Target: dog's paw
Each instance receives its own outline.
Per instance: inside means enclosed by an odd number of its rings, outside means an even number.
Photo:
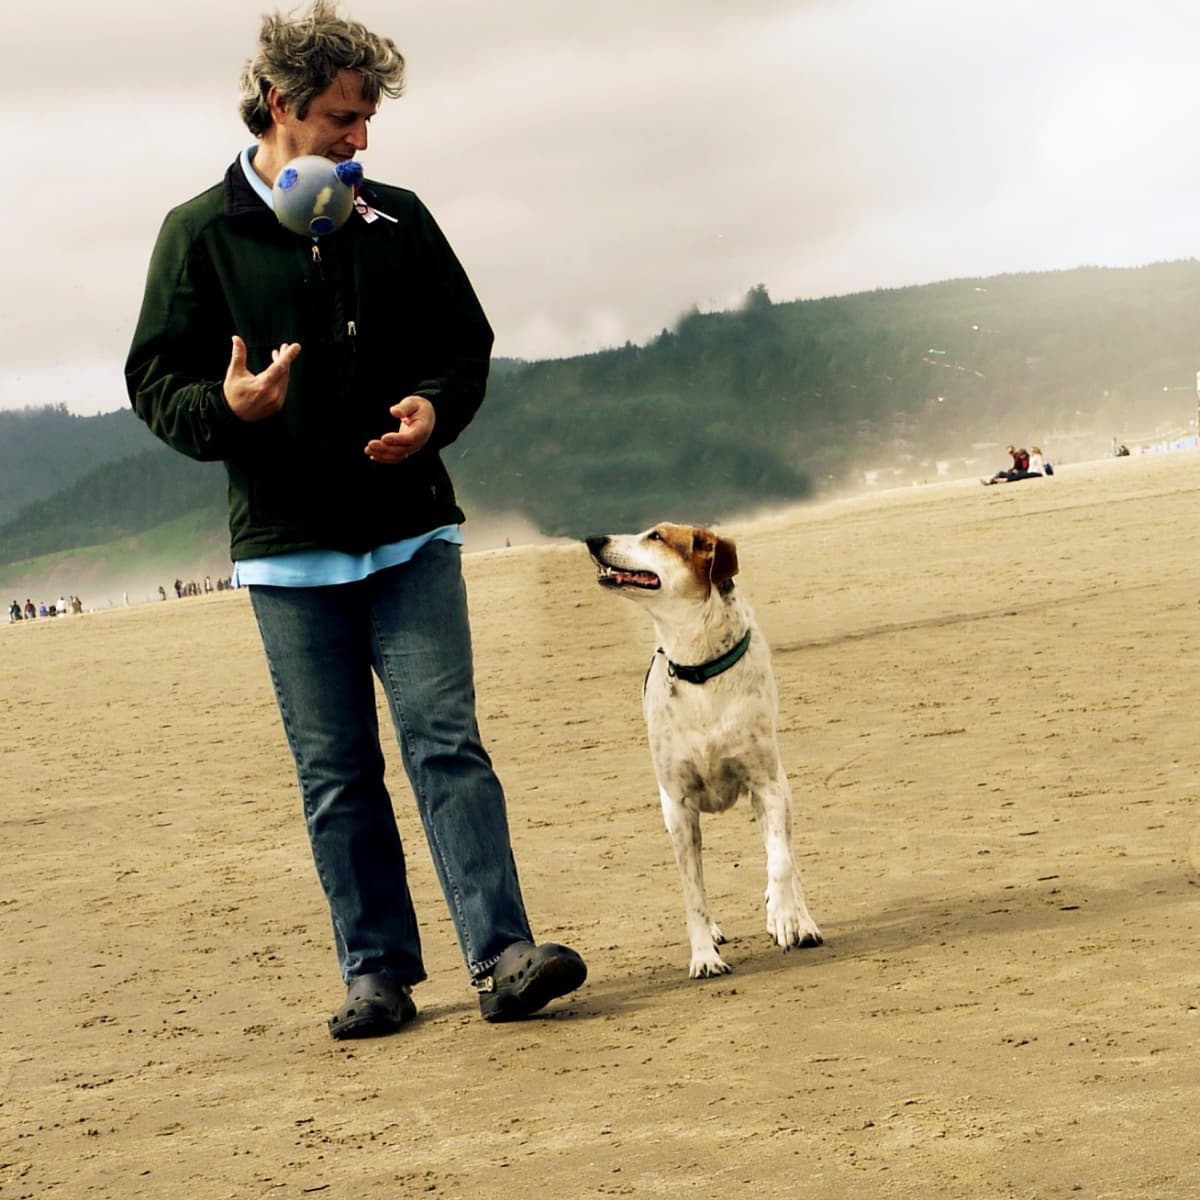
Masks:
[[[817,946],[823,943],[823,937],[815,922],[806,910],[794,909],[772,911],[768,908],[766,928],[775,943],[786,950],[795,947],[803,948]]]
[[[694,979],[713,977],[724,974],[731,973],[732,968],[725,963],[714,948],[708,953],[693,954],[689,969],[689,978]]]
[[[770,882],[766,891],[766,930],[776,944],[786,950],[796,947],[810,947],[822,944],[823,937],[806,904],[803,891],[798,879],[785,879],[773,887]]]

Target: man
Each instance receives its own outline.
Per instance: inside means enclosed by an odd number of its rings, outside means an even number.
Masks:
[[[315,864],[329,905],[346,998],[328,1024],[334,1038],[388,1034],[416,1016],[410,989],[425,976],[404,857],[384,780],[372,671],[382,683],[436,869],[485,1019],[522,1018],[581,985],[587,973],[582,958],[568,947],[533,942],[511,850],[504,798],[476,726],[471,645],[460,559],[460,509],[438,452],[464,429],[483,399],[493,335],[462,268],[427,210],[409,190],[365,182],[355,212],[340,230],[315,242],[287,231],[273,217],[270,188],[281,167],[300,154],[347,162],[367,147],[368,125],[382,98],[402,91],[404,62],[393,42],[339,17],[329,0],[318,0],[304,17],[264,17],[257,54],[243,72],[241,114],[258,141],[231,166],[222,182],[167,215],[155,248],[125,375],[133,407],[161,439],[192,458],[224,461],[229,478],[231,548],[238,583],[248,586],[297,772]]]
[[[1027,476],[1030,461],[1028,451],[1023,448],[1019,449],[1010,444],[1007,449],[1013,464],[1010,469],[998,471],[994,476],[980,480],[986,485],[991,485],[1021,480]]]

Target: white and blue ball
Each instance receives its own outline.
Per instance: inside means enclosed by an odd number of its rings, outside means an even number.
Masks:
[[[362,166],[353,160],[337,163],[320,156],[308,155],[291,159],[280,172],[274,183],[272,195],[275,213],[280,223],[291,231],[305,237],[318,237],[333,233],[344,225],[354,208],[355,188],[362,180]]]

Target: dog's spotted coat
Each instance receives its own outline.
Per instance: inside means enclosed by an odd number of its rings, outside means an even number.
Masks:
[[[776,731],[778,701],[768,648],[750,608],[733,582],[738,566],[735,544],[709,530],[664,523],[638,534],[591,536],[586,543],[599,569],[599,583],[644,605],[654,623],[659,646],[645,680],[643,704],[663,812],[681,877],[691,954],[689,973],[693,979],[730,971],[716,948],[725,940],[711,913],[703,879],[700,813],[722,812],[747,795],[764,839],[767,860],[766,923],[769,935],[783,948],[820,945],[822,936],[807,906],[792,846],[792,805],[790,788],[779,756]],[[743,656],[704,683],[687,682],[673,673],[673,664],[700,665],[714,662],[736,647],[748,630],[751,638]]]

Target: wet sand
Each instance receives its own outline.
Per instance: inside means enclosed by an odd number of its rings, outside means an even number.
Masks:
[[[344,1045],[329,1040],[324,1021],[342,994],[288,758],[246,595],[229,593],[0,628],[5,718],[0,743],[0,814],[6,855],[0,890],[0,1198],[27,1197],[563,1197],[713,1195],[924,1198],[1195,1197],[1200,1181],[1198,738],[1200,597],[1200,456],[1183,454],[1066,467],[1053,479],[983,489],[976,483],[919,488],[735,523],[745,588],[774,647],[804,883],[827,945],[787,955],[769,944],[762,921],[762,847],[747,805],[705,821],[706,868],[733,975],[690,983],[678,881],[658,810],[638,701],[653,634],[635,606],[600,591],[582,547],[520,548],[468,556],[482,726],[507,791],[517,857],[536,930],[582,950],[592,974],[578,995],[524,1024],[490,1027],[479,1019],[393,744],[386,745],[431,977],[416,992],[421,1019],[395,1038]]]

